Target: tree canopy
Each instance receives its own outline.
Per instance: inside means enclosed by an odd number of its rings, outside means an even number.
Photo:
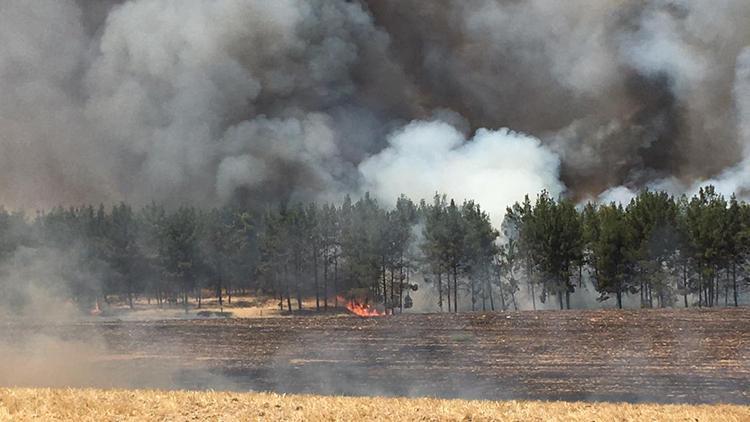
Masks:
[[[545,191],[509,207],[502,225],[497,229],[481,205],[471,200],[459,202],[439,194],[416,203],[403,195],[389,208],[368,195],[356,199],[346,196],[341,203],[286,203],[254,209],[226,206],[206,210],[185,205],[171,210],[154,202],[138,209],[125,203],[106,206],[57,207],[30,217],[0,209],[0,301],[17,301],[26,281],[8,276],[20,253],[56,254],[70,264],[57,272],[64,285],[54,291],[85,307],[97,300],[107,301],[120,297],[132,307],[135,297],[153,299],[161,306],[187,306],[192,297],[199,306],[204,290],[217,297],[221,305],[239,291],[273,295],[287,311],[304,309],[304,298],[314,297],[317,312],[339,304],[339,298],[359,297],[394,314],[412,306],[411,291],[420,288],[433,292],[436,308],[446,312],[534,308],[549,302],[560,308],[571,308],[577,294],[596,293],[595,300],[621,307],[634,301],[642,307],[738,305],[747,286],[750,228],[750,206],[733,196],[727,200],[709,185],[691,196],[673,197],[664,192],[642,191],[627,204],[576,204],[566,198],[555,198]]]

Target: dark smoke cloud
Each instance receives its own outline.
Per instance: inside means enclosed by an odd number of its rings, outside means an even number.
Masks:
[[[378,197],[393,199],[392,178],[413,179],[409,160],[422,160],[417,168],[436,168],[446,163],[415,127],[429,127],[458,142],[442,155],[461,157],[461,165],[451,165],[457,180],[475,180],[471,169],[480,168],[486,175],[531,174],[540,162],[554,163],[533,181],[519,184],[567,192],[578,198],[654,185],[686,189],[707,178],[741,188],[748,132],[746,49],[750,42],[750,3],[743,0],[698,1],[554,0],[432,0],[277,0],[129,0],[5,0],[0,3],[0,179],[0,202],[13,207],[47,207],[53,204],[120,200],[213,203],[244,197],[247,201],[330,198],[371,188]],[[518,199],[518,191],[493,200],[491,185],[510,181],[489,180],[474,194],[498,207]],[[405,193],[423,195],[424,191],[449,189],[437,180],[410,193],[408,183],[402,183]],[[482,127],[491,131],[509,127],[516,136],[483,137]],[[506,158],[518,154],[537,154],[526,168]],[[387,160],[394,151],[411,151],[402,160]],[[389,176],[382,180],[373,162]]]
[[[7,1],[2,3],[0,74],[3,179],[12,181],[3,190],[0,199],[17,206],[122,199],[208,202],[228,197],[237,188],[263,193],[274,187],[274,193],[315,193],[345,188],[356,179],[356,162],[376,150],[388,127],[382,122],[419,115],[406,90],[390,88],[406,86],[398,65],[389,61],[387,34],[375,28],[371,18],[359,4],[340,1],[155,1],[105,2],[53,0],[35,2]]]
[[[706,178],[737,162],[742,141],[738,139],[732,94],[736,59],[742,48],[750,43],[750,31],[745,23],[750,15],[750,4],[743,1],[702,2],[698,1],[601,1],[577,0],[562,2],[552,0],[516,1],[472,0],[462,2],[380,1],[368,1],[376,19],[394,38],[393,46],[413,80],[417,81],[431,103],[459,111],[476,127],[508,126],[543,138],[563,158],[562,178],[575,195],[596,194],[613,185],[641,186],[651,180],[669,176],[689,180]]]

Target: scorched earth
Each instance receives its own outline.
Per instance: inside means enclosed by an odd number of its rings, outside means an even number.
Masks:
[[[0,327],[0,342],[14,345],[13,356],[1,371],[16,378],[3,381],[12,385],[46,386],[129,387],[247,390],[326,394],[403,396],[433,396],[451,398],[627,401],[631,402],[750,403],[750,310],[741,308],[716,310],[556,311],[480,314],[416,314],[371,318],[342,315],[240,319],[201,319],[139,322],[93,321],[60,324],[7,322]],[[34,349],[47,349],[53,343],[60,354],[47,351],[45,356],[34,356]]]

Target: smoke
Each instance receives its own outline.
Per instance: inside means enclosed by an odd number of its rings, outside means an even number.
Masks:
[[[726,188],[747,189],[745,158],[748,133],[747,47],[750,43],[750,4],[744,1],[659,0],[650,2],[575,0],[564,2],[549,0],[394,1],[254,0],[107,0],[6,0],[0,6],[0,160],[0,202],[15,208],[47,207],[59,203],[126,201],[212,204],[218,201],[242,200],[250,203],[283,199],[330,199],[370,189],[392,201],[400,191],[429,198],[437,189],[456,197],[472,197],[496,214],[519,195],[544,188],[576,198],[595,197],[614,187],[633,190],[662,183],[684,191],[706,180],[726,181]],[[424,139],[426,127],[431,125],[436,140]],[[431,159],[411,169],[420,153]]]
[[[444,122],[425,122],[415,121],[389,136],[389,147],[364,161],[359,167],[364,179],[364,188],[381,198],[396,198],[402,192],[413,198],[430,198],[438,191],[456,199],[474,199],[491,212],[492,221],[498,228],[502,221],[506,207],[519,200],[527,193],[546,189],[556,196],[565,189],[558,180],[559,160],[557,156],[541,145],[537,139],[505,129],[495,131],[479,129],[471,140],[466,140],[463,134],[454,127]]]
[[[746,47],[738,58],[736,74],[736,78],[734,94],[738,111],[739,125],[739,129],[743,145],[746,149],[750,147],[750,47]]]
[[[746,199],[750,193],[750,47],[744,49],[737,60],[736,78],[733,92],[737,111],[738,132],[742,143],[744,160],[737,165],[724,171],[714,179],[704,183],[715,185],[717,190],[727,196],[736,193]]]
[[[101,282],[109,276],[110,271],[105,263],[87,258],[85,250],[76,245],[70,245],[66,251],[52,248],[32,248],[21,246],[6,260],[0,266],[0,318],[20,318],[45,321],[75,320],[92,308],[95,296],[101,292]],[[72,302],[67,298],[77,298],[79,303]]]
[[[691,183],[679,180],[673,176],[650,181],[645,186],[653,190],[663,191],[676,195],[684,194],[693,195],[697,193],[700,187],[713,184],[717,191],[727,197],[736,194],[742,199],[748,199],[750,194],[750,47],[742,50],[737,59],[732,95],[736,119],[736,131],[740,145],[743,159],[736,165],[726,168],[714,177],[692,181]],[[617,186],[608,189],[598,196],[597,200],[602,203],[615,202],[626,204],[637,194],[636,190],[623,186]]]
[[[387,35],[376,29],[366,11],[355,3],[318,1],[159,1],[147,0],[126,2],[102,12],[102,3],[47,0],[33,4],[17,1],[2,3],[0,65],[2,148],[2,178],[12,181],[0,191],[0,199],[15,207],[47,206],[60,202],[131,200],[143,202],[156,198],[169,202],[224,200],[242,188],[253,194],[280,196],[340,190],[355,170],[352,164],[377,147],[381,110],[398,113],[411,108],[411,102],[387,94],[386,85],[402,85],[398,66],[388,63]]]
[[[164,356],[157,362],[142,351],[122,350],[122,343],[133,348],[139,336],[148,337],[142,325],[130,324],[126,341],[115,330],[119,321],[106,322],[99,317],[90,317],[89,312],[93,308],[96,294],[100,294],[103,281],[112,277],[112,271],[103,263],[91,260],[83,248],[73,244],[66,249],[21,247],[0,265],[0,360],[0,387],[22,387],[181,388],[202,388],[206,386],[229,389],[236,388],[233,381],[190,360],[178,361]],[[184,350],[189,342],[175,339],[171,345],[176,350]],[[170,313],[160,313],[152,319],[170,317]],[[149,316],[142,313],[137,316],[142,323]],[[120,344],[119,349],[111,343]]]
[[[735,114],[731,95],[737,55],[750,40],[745,21],[750,13],[750,5],[741,1],[722,1],[720,6],[696,1],[666,1],[640,2],[579,0],[570,2],[543,0],[523,2],[480,0],[458,3],[446,1],[429,2],[369,2],[378,23],[383,23],[394,39],[393,48],[433,104],[457,110],[475,127],[508,127],[539,137],[560,155],[562,162],[562,179],[574,197],[596,195],[613,186],[641,187],[654,180],[672,176],[686,183],[710,177],[737,163],[740,150],[734,123]]]

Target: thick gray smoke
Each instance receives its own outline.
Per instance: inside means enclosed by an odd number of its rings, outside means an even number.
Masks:
[[[684,183],[713,176],[737,162],[741,148],[738,138],[733,94],[737,56],[750,42],[750,28],[745,24],[750,16],[750,4],[744,1],[670,1],[576,0],[563,2],[552,0],[512,1],[492,0],[370,2],[376,21],[383,24],[394,39],[393,49],[432,104],[454,109],[468,119],[473,127],[509,127],[542,138],[562,159],[562,179],[575,196],[595,195],[613,186],[639,187],[656,179],[673,177]]]
[[[737,58],[735,78],[732,95],[737,125],[737,139],[740,145],[743,159],[737,164],[721,171],[718,175],[709,179],[703,179],[688,181],[683,181],[673,176],[649,181],[646,185],[649,189],[666,191],[676,195],[686,193],[691,195],[696,194],[700,187],[709,184],[714,185],[717,191],[728,197],[735,194],[744,199],[750,198],[750,47],[746,47]],[[606,189],[598,198],[600,202],[617,202],[626,204],[637,194],[637,190],[622,186]]]
[[[473,197],[496,214],[529,190],[547,189],[581,198],[657,185],[686,190],[710,178],[744,190],[750,181],[742,155],[748,155],[748,60],[750,5],[746,0],[664,0],[640,1],[612,0],[466,0],[355,0],[129,0],[0,0],[0,202],[14,208],[45,207],[58,203],[129,201],[200,202],[332,198],[369,189],[388,202],[400,191],[421,197],[439,189],[458,197]]]
[[[146,0],[123,2],[102,13],[101,3],[67,0],[3,1],[0,5],[0,125],[2,129],[2,179],[11,182],[3,185],[0,200],[15,206],[47,205],[51,203],[126,199],[205,202],[227,198],[239,189],[258,195],[314,194],[343,189],[355,179],[355,163],[374,150],[385,129],[380,114],[413,116],[412,104],[401,91],[387,92],[406,83],[396,64],[388,63],[387,34],[377,29],[362,6],[341,1],[166,1]]]

